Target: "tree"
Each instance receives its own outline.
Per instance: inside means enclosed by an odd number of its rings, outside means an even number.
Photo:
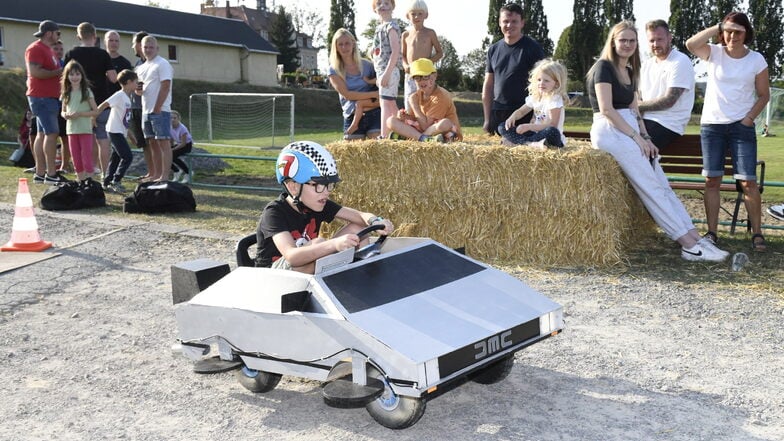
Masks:
[[[485,72],[487,55],[486,51],[481,48],[478,48],[471,51],[461,59],[461,66],[462,76],[460,89],[479,92],[482,86]]]
[[[685,41],[693,35],[706,27],[706,22],[707,16],[704,12],[708,9],[705,0],[671,0],[670,5],[670,12],[669,25],[673,38],[672,44],[685,52]]]
[[[729,13],[738,10],[738,0],[715,0],[710,3],[710,14],[707,18],[707,25],[715,24],[719,22]]]
[[[313,41],[313,46],[319,49],[326,47],[328,44],[325,39],[324,19],[322,15],[310,8],[305,9],[295,6],[292,15],[294,26],[297,32],[310,36]]]
[[[288,14],[283,6],[279,6],[271,21],[269,34],[271,42],[275,45],[280,53],[277,58],[277,63],[284,65],[284,72],[294,72],[299,66],[299,51],[296,45],[296,35],[290,14]]]
[[[570,41],[571,30],[572,26],[567,26],[562,32],[560,37],[555,51],[553,57],[554,59],[559,60],[565,63],[570,56],[572,52]],[[570,78],[572,77],[570,74]]]
[[[461,78],[460,59],[456,50],[451,42],[443,36],[439,36],[438,39],[443,51],[443,58],[436,63],[438,74],[438,83],[443,87],[451,91],[456,90],[460,85]]]
[[[755,33],[753,45],[755,49],[763,55],[768,63],[769,75],[771,79],[779,78],[782,74],[782,63],[784,63],[784,11],[780,0],[749,0],[749,14]]]
[[[525,3],[525,25],[524,30],[525,34],[538,42],[548,56],[553,54],[553,42],[549,37],[548,21],[543,9],[542,0],[530,0]]]
[[[325,44],[328,49],[328,51],[331,50],[331,41],[334,34],[338,29],[343,28],[347,29],[351,34],[357,37],[355,25],[355,21],[354,4],[353,0],[331,0],[329,28],[326,37]]]
[[[633,12],[633,2],[630,0],[604,0],[604,14],[607,20],[608,25],[608,29],[623,20],[627,20],[636,21]]]
[[[566,58],[567,67],[574,78],[583,78],[594,62],[595,57],[599,55],[603,44],[602,36],[604,31],[605,21],[601,6],[602,0],[575,0],[573,10],[574,20],[569,35],[569,43],[572,48],[571,55]]]

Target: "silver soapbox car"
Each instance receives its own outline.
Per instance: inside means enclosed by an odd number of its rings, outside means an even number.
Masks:
[[[382,237],[364,250],[349,250],[318,260],[315,275],[268,268],[240,267],[217,277],[207,288],[175,299],[175,312],[182,352],[194,361],[217,356],[222,360],[239,362],[237,375],[242,386],[257,393],[273,390],[283,374],[325,382],[322,393],[327,404],[338,407],[365,407],[372,417],[387,428],[400,429],[416,423],[424,412],[427,400],[468,379],[487,384],[503,380],[512,370],[515,351],[559,333],[564,328],[562,307],[527,286],[518,279],[427,238],[388,238]],[[215,268],[202,262],[194,271],[184,264],[178,270],[196,275]],[[175,276],[176,265],[172,267],[173,291],[182,290],[186,277]]]

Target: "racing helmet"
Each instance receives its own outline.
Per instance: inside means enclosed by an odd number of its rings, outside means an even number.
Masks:
[[[335,160],[328,150],[321,145],[311,141],[295,141],[283,148],[278,156],[276,164],[276,176],[278,184],[283,184],[286,179],[291,179],[297,183],[304,184],[310,181],[324,184],[340,181]]]

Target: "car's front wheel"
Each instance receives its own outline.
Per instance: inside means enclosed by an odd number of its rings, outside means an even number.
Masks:
[[[270,373],[252,369],[244,366],[237,371],[236,375],[240,384],[247,389],[255,393],[261,393],[268,392],[275,388],[279,382],[282,376],[279,374]]]
[[[402,396],[395,394],[385,377],[375,369],[370,369],[368,373],[368,377],[380,379],[384,384],[384,391],[380,397],[366,405],[366,409],[376,422],[390,429],[403,429],[411,426],[417,422],[425,412],[426,406],[426,400],[422,398]]]

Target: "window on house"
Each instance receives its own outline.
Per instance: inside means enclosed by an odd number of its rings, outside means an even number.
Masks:
[[[178,62],[177,46],[175,45],[168,45],[168,60],[174,62]]]
[[[3,28],[4,27],[0,26],[0,49],[3,48],[4,48],[3,29]]]

